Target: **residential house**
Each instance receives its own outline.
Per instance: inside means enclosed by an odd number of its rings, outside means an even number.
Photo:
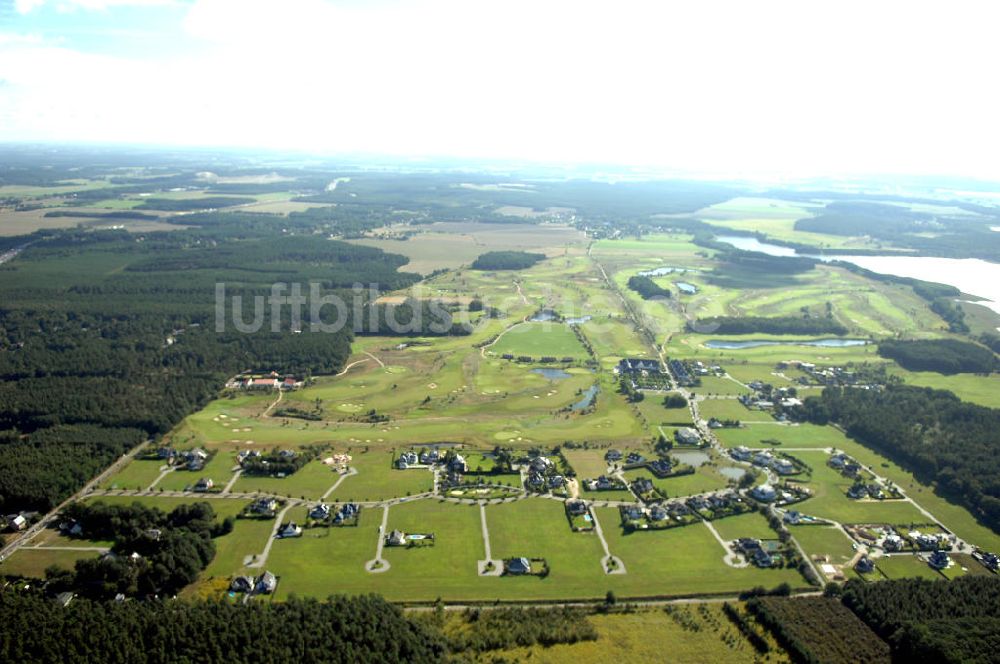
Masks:
[[[548,470],[554,466],[553,462],[545,456],[536,456],[530,462],[530,468],[534,471],[541,474],[545,474]]]
[[[771,466],[778,474],[787,475],[795,473],[796,469],[795,465],[787,459],[781,458],[776,458],[772,461]]]
[[[176,450],[170,447],[166,446],[162,446],[157,449],[157,457],[161,459],[167,460],[173,458],[177,454]]]
[[[410,467],[418,464],[420,460],[417,454],[413,452],[403,452],[397,460],[396,465],[398,469],[404,470]]]
[[[868,490],[865,484],[857,483],[850,487],[847,493],[848,497],[856,500],[868,497]]]
[[[756,566],[764,568],[771,567],[774,563],[773,557],[767,552],[761,548],[758,548],[752,555],[751,560]]]
[[[844,469],[848,461],[848,457],[842,454],[837,454],[832,456],[828,460],[828,465],[836,470],[841,471]]]
[[[855,565],[855,569],[860,573],[869,573],[875,570],[875,563],[868,556],[862,556]]]
[[[1000,556],[994,553],[987,553],[982,554],[981,559],[982,563],[991,570],[996,571],[1000,568]]]
[[[749,461],[752,457],[752,453],[750,449],[745,446],[739,446],[730,450],[730,456],[734,459],[740,461]]]
[[[9,529],[13,531],[20,531],[26,529],[28,524],[27,520],[23,514],[13,514],[8,516],[7,520]]]
[[[938,547],[938,540],[934,535],[924,534],[917,532],[911,532],[910,536],[916,546],[921,550],[927,551],[936,550]]]
[[[340,507],[334,518],[334,523],[339,524],[346,520],[352,519],[358,516],[361,507],[354,503],[346,503]]]
[[[752,458],[752,464],[763,467],[769,467],[773,462],[775,457],[770,451],[764,450],[754,454]]]
[[[762,502],[770,502],[776,500],[777,496],[777,493],[771,485],[766,483],[754,487],[751,491],[751,496],[755,499]]]
[[[287,538],[298,537],[302,535],[302,528],[293,522],[290,522],[279,529],[276,536],[279,538]]]
[[[643,455],[636,452],[630,452],[626,458],[625,463],[628,465],[640,463],[646,459]]]
[[[710,505],[707,499],[703,496],[694,496],[687,499],[686,503],[688,507],[695,511],[702,510],[706,510],[710,508]]]
[[[947,553],[939,550],[932,553],[928,561],[928,563],[933,569],[942,570],[948,567],[950,563],[950,559]]]
[[[664,476],[669,475],[672,469],[672,462],[668,459],[658,459],[648,464],[649,469],[656,475],[661,477]]]
[[[389,546],[403,546],[407,544],[406,534],[399,530],[393,530],[387,539],[386,544]]]
[[[649,516],[652,521],[664,521],[668,519],[669,515],[667,511],[657,504],[650,509]]]
[[[309,517],[316,520],[324,520],[328,518],[330,514],[330,506],[324,503],[318,503],[309,511]]]
[[[269,571],[265,571],[257,580],[254,589],[256,593],[268,594],[273,593],[276,588],[277,580],[274,574]]]
[[[615,462],[620,461],[623,457],[622,452],[616,449],[611,449],[606,452],[605,456],[605,460],[609,462]]]
[[[210,478],[200,478],[194,487],[194,491],[199,492],[206,492],[210,490],[214,487],[214,481]]]
[[[273,514],[277,507],[277,502],[274,498],[266,497],[259,497],[250,505],[249,509],[251,513],[266,515]]]
[[[675,439],[679,444],[688,445],[700,445],[702,441],[700,436],[696,429],[688,427],[683,427],[675,430]]]
[[[586,503],[582,501],[567,501],[566,506],[567,510],[571,516],[580,516],[586,514],[588,510]]]
[[[254,581],[252,577],[248,576],[237,576],[231,581],[230,590],[234,592],[251,592],[254,588]]]
[[[644,495],[654,491],[655,488],[651,480],[647,478],[637,478],[632,483],[632,490],[638,495]]]
[[[242,450],[237,454],[236,459],[238,464],[243,465],[247,462],[254,459],[259,459],[261,456],[261,452],[258,450]]]
[[[792,525],[798,525],[801,521],[801,516],[800,512],[793,510],[786,512],[783,516],[783,522]]]
[[[507,573],[511,574],[520,575],[531,573],[531,565],[529,560],[524,557],[517,557],[519,558],[514,558],[506,562],[505,568]]]
[[[904,547],[905,540],[895,533],[891,533],[884,538],[882,545],[883,549],[888,552],[892,552],[901,551]]]
[[[456,473],[464,473],[468,472],[468,467],[465,459],[461,454],[456,454],[448,464],[449,470]]]
[[[623,358],[619,363],[615,371],[620,374],[655,373],[662,373],[662,366],[660,362],[652,359],[630,358]]]
[[[626,518],[633,521],[640,520],[644,516],[644,512],[639,506],[635,505],[629,505],[624,507],[624,513]]]
[[[566,481],[564,477],[560,475],[555,475],[548,478],[548,483],[549,489],[553,490],[562,488],[565,485]]]
[[[420,453],[418,459],[421,464],[427,465],[431,465],[438,462],[440,455],[437,449],[432,449],[423,451]]]

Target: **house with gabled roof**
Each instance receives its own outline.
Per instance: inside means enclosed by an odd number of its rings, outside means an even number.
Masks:
[[[254,587],[255,593],[268,594],[273,593],[276,588],[277,580],[274,574],[269,571],[266,571],[259,576]]]
[[[510,574],[518,575],[529,574],[531,573],[531,565],[529,559],[525,557],[516,557],[505,562],[505,571]]]

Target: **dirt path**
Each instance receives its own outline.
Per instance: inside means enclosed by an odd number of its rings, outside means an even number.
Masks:
[[[384,368],[386,366],[381,359],[371,353],[367,351],[364,353],[379,364],[379,366]]]
[[[284,390],[279,389],[277,399],[272,403],[268,407],[261,415],[262,418],[266,418],[270,416],[271,411],[280,403],[283,397]]]
[[[503,565],[502,561],[493,559],[492,554],[490,536],[486,517],[485,504],[481,503],[479,505],[481,524],[481,529],[485,553],[485,559],[478,561],[478,572],[480,576],[498,576],[502,574],[503,569]]]
[[[159,476],[147,487],[146,491],[153,491],[154,489],[165,476],[169,474],[175,470],[175,467],[169,466],[164,470],[162,470]]]
[[[222,494],[228,494],[231,492],[232,488],[236,482],[243,472],[242,468],[235,470],[232,478],[228,482],[222,491]]]

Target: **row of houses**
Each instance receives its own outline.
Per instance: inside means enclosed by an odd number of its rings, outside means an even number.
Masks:
[[[275,575],[269,571],[265,571],[259,576],[255,578],[251,576],[238,576],[233,579],[230,586],[230,591],[257,594],[268,594],[273,593],[276,588],[277,583],[277,579]]]
[[[760,467],[772,469],[780,475],[790,475],[799,471],[793,462],[786,458],[777,456],[772,452],[768,450],[761,450],[755,451],[750,449],[745,446],[739,446],[730,450],[730,455],[734,460],[748,462]]]
[[[772,567],[776,562],[775,557],[764,545],[762,541],[758,539],[746,538],[739,538],[734,543],[734,548],[756,566],[764,568]]]
[[[332,514],[332,520],[335,525],[343,524],[344,522],[356,519],[360,512],[360,506],[355,503],[346,503],[342,505],[334,512],[328,504],[320,502],[310,510],[308,515],[312,519],[319,521],[324,521],[330,519]]]
[[[239,376],[227,382],[226,387],[229,389],[237,389],[251,391],[292,390],[301,388],[305,383],[294,376],[282,376],[272,371],[268,376]]]

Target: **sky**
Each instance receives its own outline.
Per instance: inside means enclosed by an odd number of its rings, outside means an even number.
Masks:
[[[994,37],[1000,8],[995,2],[863,0],[727,1],[443,0],[0,0],[0,141],[74,141],[292,149],[319,152],[509,159],[561,163],[603,163],[733,175],[797,176],[888,173],[968,176],[1000,180],[1000,86],[996,86],[1000,41]]]

